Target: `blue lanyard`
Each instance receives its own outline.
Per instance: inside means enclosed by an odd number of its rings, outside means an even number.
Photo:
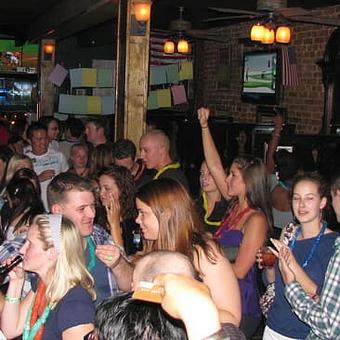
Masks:
[[[314,255],[318,246],[327,226],[327,224],[325,221],[322,223],[322,227],[318,235],[314,241],[311,248],[302,265],[303,268],[305,268]],[[289,243],[289,246],[293,251],[297,238],[301,231],[301,226],[298,226],[296,232],[293,237]]]

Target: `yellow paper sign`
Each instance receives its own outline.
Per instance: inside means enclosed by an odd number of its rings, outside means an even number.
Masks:
[[[180,69],[179,74],[180,80],[189,80],[193,79],[193,65],[192,61],[186,61],[188,62],[184,62],[180,63]]]
[[[87,99],[87,113],[90,114],[100,114],[101,112],[101,97],[97,96],[88,96]]]
[[[159,89],[161,90],[157,90],[157,96],[158,106],[161,107],[171,107],[171,96],[170,89]]]
[[[95,69],[89,68],[86,68],[82,69],[82,87],[96,87],[97,75],[97,70]]]

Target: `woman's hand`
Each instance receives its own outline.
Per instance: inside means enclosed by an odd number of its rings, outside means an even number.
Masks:
[[[263,259],[262,258],[262,248],[259,248],[256,254],[256,262],[258,266],[259,269],[263,269],[265,267],[262,264]]]
[[[202,129],[203,128],[207,128],[208,126],[208,121],[210,113],[210,110],[207,108],[201,107],[197,112],[198,114],[198,118]]]
[[[160,274],[154,279],[154,283],[164,288],[164,294],[162,298],[162,308],[174,318],[182,319],[193,312],[192,306],[198,303],[215,305],[213,304],[210,294],[209,289],[205,284],[186,276],[175,274]]]
[[[106,244],[104,245],[97,245],[96,248],[96,255],[107,267],[114,268],[118,263],[120,259],[121,254],[120,253],[120,249],[116,246],[110,244]]]
[[[8,274],[9,277],[11,282],[23,280],[25,276],[25,272],[23,268],[22,262],[21,262],[11,270]],[[16,256],[11,256],[13,257],[10,257],[3,262],[2,265],[8,265],[12,262],[15,257]]]
[[[290,248],[285,244],[281,241],[274,239],[270,238],[271,241],[275,247],[275,249],[271,247],[269,247],[271,250],[276,256],[276,257],[280,258],[280,252],[284,253],[284,258],[287,258],[289,262],[289,267],[295,274],[298,269],[302,269],[298,262],[296,260]]]
[[[109,206],[105,206],[105,207],[107,215],[107,219],[110,226],[110,228],[119,226],[120,224],[120,204],[118,199],[114,198],[112,194],[110,194]]]
[[[292,282],[296,279],[295,275],[290,266],[291,261],[294,256],[293,255],[291,251],[288,247],[281,247],[280,251],[279,252],[279,268],[281,272],[283,280],[285,284],[288,284]]]
[[[163,287],[163,293],[161,305],[163,309],[173,317],[181,319],[184,322],[190,339],[201,339],[218,331],[221,327],[218,315],[218,311],[211,297],[209,289],[206,285],[192,278],[176,274],[160,274],[154,279],[154,283]]]
[[[112,238],[115,243],[122,247],[124,247],[124,242],[122,236],[122,232],[120,223],[121,221],[121,211],[120,206],[119,199],[114,197],[111,193],[110,195],[109,201],[109,205],[105,207],[106,210],[110,233]]]

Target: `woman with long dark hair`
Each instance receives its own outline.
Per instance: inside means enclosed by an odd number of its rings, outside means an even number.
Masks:
[[[104,218],[104,223],[101,223],[108,227],[115,242],[123,247],[128,255],[134,254],[140,247],[140,241],[141,243],[139,228],[134,220],[137,214],[134,200],[135,190],[135,185],[133,177],[129,170],[122,166],[112,165],[112,166],[101,169],[98,174],[98,180],[100,191],[99,195],[101,203],[105,210],[102,214]]]
[[[220,191],[225,198],[231,196],[233,201],[221,226],[214,235],[214,239],[219,243],[232,263],[232,267],[239,281],[242,304],[242,314],[241,329],[249,339],[254,334],[261,320],[261,312],[259,302],[259,293],[257,285],[257,276],[256,255],[258,250],[266,241],[268,232],[272,227],[271,209],[266,167],[260,159],[248,156],[238,157],[234,159],[231,165],[228,176],[226,176],[222,163],[208,126],[209,110],[201,107],[198,111],[198,117],[201,125],[204,154],[208,168]]]
[[[5,239],[9,240],[15,238],[16,235],[27,232],[27,229],[33,217],[44,212],[44,208],[40,196],[32,182],[27,179],[19,179],[13,178],[8,184],[6,188],[6,195],[11,212],[7,223],[1,225],[1,229],[3,240]]]
[[[136,196],[136,203],[138,211],[136,222],[140,224],[144,244],[143,253],[160,250],[177,251],[189,257],[193,264],[200,278],[209,288],[219,311],[220,321],[224,323],[231,323],[238,326],[240,319],[240,300],[238,284],[229,261],[224,257],[217,245],[208,233],[204,231],[201,220],[198,215],[193,201],[183,186],[174,180],[164,178],[150,182],[139,189]]]

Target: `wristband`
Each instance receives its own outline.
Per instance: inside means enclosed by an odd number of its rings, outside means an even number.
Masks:
[[[201,126],[202,129],[207,129],[208,127],[208,125],[204,126]]]
[[[20,297],[11,297],[7,295],[5,297],[5,301],[9,303],[10,304],[12,304],[19,303],[21,299]]]

